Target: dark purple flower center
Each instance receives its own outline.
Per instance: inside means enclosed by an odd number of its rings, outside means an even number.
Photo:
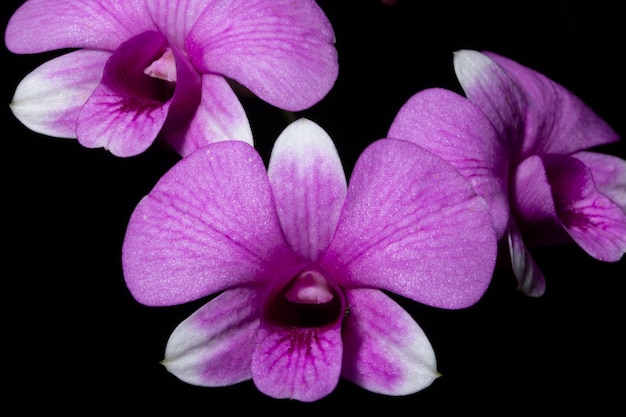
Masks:
[[[342,297],[323,275],[316,271],[304,270],[291,279],[270,301],[268,311],[268,319],[275,324],[286,327],[320,327],[334,322],[342,316]]]

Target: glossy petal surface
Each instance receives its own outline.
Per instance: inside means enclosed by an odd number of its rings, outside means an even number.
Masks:
[[[276,201],[276,206],[282,227],[288,241],[297,253],[305,259],[316,261],[321,253],[326,250],[335,232],[338,220],[345,198],[347,186],[344,171],[335,146],[328,134],[316,124],[306,119],[301,119],[292,123],[283,131],[274,144],[268,169],[268,175]]]
[[[340,284],[348,287],[363,286],[384,289],[429,305],[446,308],[463,308],[475,303],[483,294],[490,282],[496,255],[496,238],[487,206],[482,198],[478,197],[469,182],[450,165],[437,156],[410,142],[385,138],[370,145],[362,154],[356,164],[349,185],[347,198],[334,239],[321,264],[336,276]]]
[[[350,312],[344,323],[343,337],[344,341],[344,352],[342,376],[373,392],[390,395],[407,395],[421,390],[429,386],[438,376],[435,353],[428,339],[422,330],[407,312],[381,291],[366,289],[348,290],[347,295]]]
[[[55,137],[75,138],[77,121],[82,107],[98,85],[110,53],[99,51],[74,51],[46,62],[24,78],[17,87],[11,104],[11,108],[16,117],[27,127],[36,132]]]
[[[167,370],[185,382],[196,385],[209,386],[220,386],[231,385],[251,378],[251,358],[255,345],[256,334],[259,326],[258,293],[254,289],[238,288],[225,291],[195,312],[175,329],[168,341],[163,363]]]
[[[138,301],[151,305],[168,305],[190,301],[236,285],[275,279],[291,266],[298,262],[283,237],[274,206],[264,164],[257,152],[248,144],[238,141],[224,141],[209,145],[182,160],[162,177],[151,192],[140,202],[130,218],[123,247],[122,260],[127,286]]]

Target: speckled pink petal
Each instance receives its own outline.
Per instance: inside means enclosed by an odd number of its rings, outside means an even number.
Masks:
[[[283,278],[281,274],[293,274],[292,268],[300,262],[284,239],[273,202],[264,163],[253,147],[241,141],[223,141],[208,145],[183,159],[162,177],[151,192],[138,204],[129,221],[122,250],[122,264],[127,286],[138,302],[150,305],[169,305],[187,302],[233,286],[255,282],[260,283]]]
[[[96,88],[100,82],[105,64],[111,54],[103,51],[74,51],[48,61],[26,76],[17,86],[11,105],[11,109],[18,120],[33,131],[53,137],[76,138],[76,125],[81,108]]]
[[[435,353],[426,335],[410,315],[395,302],[381,291],[366,289],[347,290],[347,300],[351,310],[344,322],[343,329],[344,350],[342,376],[362,387],[373,392],[389,395],[408,395],[429,387],[438,376]]]
[[[581,152],[571,155],[584,163],[591,172],[593,177],[593,181],[599,192],[603,193],[612,200],[626,212],[626,160],[620,158],[616,156],[594,152]]]
[[[402,107],[396,116],[386,137],[408,140],[421,146],[441,157],[453,166],[470,181],[476,191],[488,203],[498,237],[505,235],[509,217],[509,206],[507,186],[509,163],[508,157],[510,149],[481,110],[469,100],[451,91],[438,88],[422,90],[410,98]]]
[[[337,52],[334,45],[335,37],[332,27],[326,16],[314,0],[229,0],[217,2],[211,2],[191,31],[185,48],[195,66],[203,72],[219,73],[236,80],[266,102],[286,110],[295,111],[310,107],[323,98],[334,85],[338,72]]]
[[[349,183],[346,201],[333,241],[320,263],[344,287],[366,286],[387,290],[429,305],[445,308],[462,308],[473,304],[483,295],[491,280],[497,251],[495,233],[488,208],[484,200],[476,194],[471,185],[458,171],[439,157],[408,141],[384,139],[375,142],[362,153],[356,164]]]
[[[310,402],[318,400],[329,394],[335,389],[340,377],[342,357],[341,320],[322,327],[293,327],[285,328],[261,323],[257,339],[257,343],[252,358],[252,377],[255,384],[260,391],[271,397],[293,399],[305,402]]]
[[[259,299],[257,290],[245,288],[237,288],[226,291],[210,301],[177,326],[168,341],[163,362],[168,371],[187,383],[204,386],[222,386],[231,385],[251,378],[251,365],[252,353],[255,347],[256,335],[259,324]]]
[[[321,253],[327,248],[335,232],[338,220],[345,198],[347,188],[345,174],[334,143],[325,131],[311,120],[299,119],[291,124],[283,131],[274,144],[268,168],[268,175],[276,201],[276,205],[280,220],[287,239],[296,252],[305,259],[316,261]]]

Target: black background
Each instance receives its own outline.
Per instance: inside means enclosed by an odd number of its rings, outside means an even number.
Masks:
[[[547,276],[547,293],[537,300],[515,292],[515,280],[509,270],[498,270],[487,293],[476,306],[460,311],[442,311],[397,298],[426,332],[435,348],[442,377],[425,390],[407,397],[389,397],[370,393],[342,379],[333,394],[313,404],[273,399],[258,393],[251,381],[224,388],[203,388],[183,384],[159,365],[168,336],[178,323],[204,302],[164,308],[149,308],[136,303],[126,290],[121,270],[120,250],[127,220],[137,202],[178,158],[157,146],[135,158],[119,159],[102,150],[83,149],[75,140],[49,138],[29,131],[10,113],[9,104],[17,83],[30,71],[57,53],[23,56],[10,53],[2,46],[3,195],[5,266],[3,275],[4,325],[2,341],[4,397],[24,411],[31,409],[102,411],[107,409],[129,411],[178,410],[178,414],[219,415],[249,410],[282,414],[331,411],[351,415],[382,406],[383,413],[422,414],[460,412],[570,411],[623,409],[624,373],[624,263],[600,263],[573,245],[538,250],[535,257]],[[570,89],[593,108],[623,137],[626,132],[625,120],[622,13],[618,2],[515,1],[437,2],[402,0],[390,8],[375,0],[328,0],[319,2],[335,28],[340,62],[339,79],[330,94],[312,109],[297,114],[318,122],[334,139],[348,174],[362,148],[385,134],[396,112],[411,95],[427,87],[446,87],[461,93],[452,68],[452,51],[463,48],[489,50],[505,55],[541,72]],[[255,99],[244,99],[259,151],[267,159],[274,139],[288,123],[280,112]],[[21,1],[2,1],[2,28]],[[600,149],[626,158],[622,143]]]

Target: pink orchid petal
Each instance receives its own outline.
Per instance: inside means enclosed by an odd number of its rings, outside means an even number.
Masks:
[[[462,308],[473,304],[481,297],[490,283],[497,251],[496,238],[487,206],[482,198],[476,195],[470,183],[450,165],[440,158],[415,144],[402,140],[383,139],[372,144],[362,153],[355,166],[349,185],[347,198],[334,239],[320,265],[336,277],[340,285],[375,287],[399,294],[428,305],[446,308]]]
[[[568,239],[561,230],[562,226],[558,214],[553,197],[551,187],[542,159],[538,156],[531,156],[518,165],[512,176],[511,197],[514,215],[527,243],[531,246],[538,246],[568,242]]]
[[[78,120],[77,131],[78,140],[83,146],[91,148],[103,147],[115,155],[122,157],[133,156],[143,152],[153,143],[164,124],[172,101],[173,92],[167,97],[166,87],[173,91],[175,86],[165,81],[146,75],[144,71],[157,58],[162,55],[168,46],[167,40],[157,32],[145,32],[122,44],[114,53],[107,63],[101,83],[84,105]]]
[[[50,60],[39,67],[24,78],[17,87],[10,107],[17,119],[30,129],[36,132],[55,137],[76,138],[76,125],[81,108],[100,82],[105,64],[110,56],[109,52],[95,51],[75,51]]]
[[[419,145],[441,157],[453,166],[470,181],[478,194],[485,199],[491,210],[493,221],[498,237],[503,237],[507,227],[509,214],[509,205],[507,192],[508,150],[491,124],[478,107],[465,98],[451,91],[443,89],[427,89],[416,94],[405,103],[396,116],[386,137],[408,140]]]
[[[588,253],[596,259],[609,262],[615,262],[621,259],[626,250],[626,212],[609,198],[598,190],[594,183],[593,175],[589,168],[578,159],[567,156],[549,154],[542,157],[550,183],[556,207],[562,224],[575,241]]]
[[[290,0],[230,0],[211,3],[191,31],[186,49],[193,64],[203,72],[220,73],[239,82],[265,101],[275,106],[291,111],[295,111],[310,107],[324,97],[333,86],[338,74],[337,52],[334,46],[335,38],[331,24],[315,1],[309,0],[294,2]]]
[[[504,57],[488,52],[482,53],[475,51],[457,51],[455,55],[455,70],[466,95],[484,111],[501,132],[506,122],[518,134],[523,135],[521,152],[522,158],[531,154],[546,153],[569,153],[599,145],[614,142],[619,139],[618,134],[588,106],[564,87],[541,74]],[[511,116],[511,111],[523,117],[522,126],[519,119]]]
[[[347,296],[350,312],[344,323],[343,335],[344,349],[342,376],[362,387],[373,392],[390,395],[408,395],[428,387],[439,375],[436,368],[436,359],[434,351],[426,335],[412,317],[395,302],[381,291],[366,289],[347,290]]]
[[[206,304],[181,323],[173,332],[167,343],[163,364],[168,371],[183,381],[194,385],[207,386],[222,386],[231,385],[251,378],[251,359],[259,324],[258,299],[258,292],[251,289],[237,288],[224,292]]]
[[[326,250],[334,234],[345,197],[347,188],[345,174],[335,146],[328,134],[315,123],[306,119],[301,119],[292,123],[283,131],[274,144],[268,168],[268,175],[276,201],[276,205],[281,224],[287,239],[296,253],[308,260],[316,261],[321,253]]]
[[[527,249],[522,237],[515,223],[511,220],[508,235],[508,243],[512,269],[518,282],[518,290],[531,297],[540,297],[544,294],[546,286],[544,275],[536,263],[533,257]]]
[[[257,345],[252,357],[252,377],[255,384],[260,391],[271,397],[293,399],[305,402],[310,402],[318,400],[331,393],[335,389],[340,377],[342,356],[341,319],[324,327],[298,327],[282,328],[261,323],[257,338]]]
[[[263,161],[252,146],[240,141],[222,141],[207,146],[181,160],[161,178],[154,188],[138,205],[130,218],[122,251],[123,268],[127,285],[132,294],[139,302],[150,305],[170,305],[190,301],[235,285],[281,278],[282,273],[292,274],[290,268],[299,262],[284,240],[277,217]]]
[[[166,134],[168,143],[181,155],[185,156],[202,147],[215,142],[226,140],[241,140],[253,146],[252,133],[247,116],[239,100],[225,79],[220,76],[205,73],[202,77],[201,102],[190,122],[182,129],[173,133]]]
[[[78,2],[74,0],[28,0],[15,11],[8,23],[5,35],[5,41],[9,50],[15,53],[35,53],[66,48],[87,48],[113,51],[122,42],[142,32],[155,29],[147,12],[145,2],[122,0],[86,0]]]
[[[594,183],[600,193],[604,194],[612,200],[626,212],[626,160],[620,158],[616,156],[592,152],[580,152],[572,155],[572,156],[581,161],[588,167],[592,174]]]

